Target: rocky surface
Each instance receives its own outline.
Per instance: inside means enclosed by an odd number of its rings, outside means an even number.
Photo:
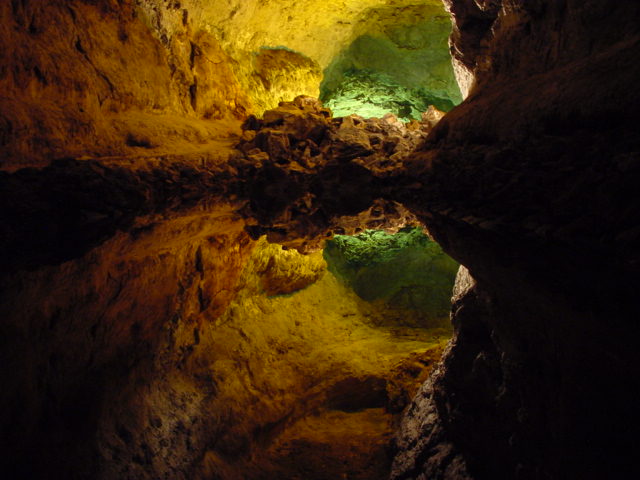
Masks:
[[[391,7],[373,8],[369,15],[374,21],[347,47],[335,56],[325,70],[320,90],[320,97],[326,105],[334,111],[335,116],[345,116],[355,113],[365,117],[381,117],[387,113],[393,113],[405,121],[420,119],[420,115],[431,103],[446,111],[461,102],[460,92],[454,77],[447,41],[451,30],[451,18],[444,12],[442,4],[436,5],[426,2],[417,2],[392,14]]]
[[[233,67],[242,84],[247,87],[254,72],[252,57],[260,52],[262,48],[284,47],[314,61],[323,69],[358,37],[367,32],[382,32],[386,28],[395,28],[416,23],[416,18],[424,18],[425,10],[433,15],[434,11],[444,14],[441,0],[354,0],[347,2],[336,0],[231,0],[223,4],[199,0],[183,0],[179,2],[163,2],[159,0],[138,0],[138,4],[150,23],[158,27],[158,35],[171,39],[175,32],[181,32],[186,10],[188,23],[194,32],[202,30],[214,35],[222,47],[236,62]],[[296,93],[317,96],[318,92],[300,90]],[[247,89],[249,96],[260,102],[260,92],[256,95]],[[274,108],[278,103],[264,106]],[[399,44],[408,45],[406,39]]]
[[[341,82],[336,90],[323,96],[325,105],[330,108],[336,117],[347,116],[354,114],[364,117],[383,117],[388,113],[394,114],[403,122],[420,119],[422,113],[428,109],[430,105],[436,104],[440,108],[448,111],[453,107],[453,103],[448,99],[437,98],[430,90],[416,86],[404,87],[389,76],[368,70],[347,72],[342,77]]]
[[[25,165],[42,166],[59,157],[136,156],[146,153],[190,152],[218,146],[212,141],[227,136],[239,126],[235,118],[248,108],[246,99],[230,66],[230,61],[215,38],[201,31],[192,31],[185,26],[171,40],[155,37],[153,31],[142,22],[138,11],[130,1],[110,2],[55,1],[46,3],[17,0],[0,4],[0,36],[3,46],[0,56],[0,88],[3,93],[0,99],[0,169],[14,169]],[[217,119],[217,124],[205,119]]]
[[[56,158],[154,155],[208,151],[218,148],[216,140],[238,132],[238,119],[250,112],[258,114],[301,93],[318,97],[322,71],[340,51],[364,31],[407,21],[405,10],[416,0],[298,1],[287,0],[211,2],[200,0],[117,0],[35,2],[27,0],[11,0],[0,4],[0,38],[4,47],[0,53],[0,149],[0,169],[12,170],[26,166],[43,166]],[[439,0],[429,0],[428,4],[439,5]]]
[[[402,166],[405,159],[426,138],[432,124],[416,122],[404,124],[391,114],[381,119],[373,118],[365,119],[356,115],[333,119],[329,110],[323,108],[319,101],[310,97],[300,96],[292,102],[283,102],[277,109],[266,111],[262,119],[251,117],[244,123],[242,140],[237,147],[242,153],[231,161],[242,177],[248,179],[251,211],[259,223],[252,230],[254,235],[267,234],[269,239],[304,251],[317,249],[325,237],[333,234],[356,233],[363,228],[397,229],[416,221],[414,217],[396,201],[383,199],[383,188],[387,179]]]

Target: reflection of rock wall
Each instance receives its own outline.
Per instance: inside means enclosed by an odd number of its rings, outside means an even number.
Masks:
[[[393,236],[381,231],[367,231],[353,237],[339,236],[326,243],[324,254],[330,270],[352,288],[363,299],[369,301],[378,301],[386,308],[400,311],[395,315],[404,317],[405,323],[420,325],[447,325],[449,320],[451,291],[458,266],[456,262],[443,253],[439,246],[425,235],[420,228],[402,229]]]
[[[386,478],[390,462],[391,423],[424,378],[446,342],[443,332],[397,331],[374,328],[370,319],[374,311],[325,271],[321,254],[308,258],[265,241],[251,242],[231,206],[216,204],[179,213],[140,217],[129,233],[120,232],[92,251],[59,265],[24,271],[0,279],[0,343],[3,359],[0,380],[10,388],[0,396],[1,468],[7,478],[39,478],[145,479],[149,478],[240,479],[295,478],[311,464],[328,458],[338,479],[352,461],[363,469],[349,474],[351,478],[365,480]],[[305,474],[305,478],[322,480],[327,473],[322,469]]]
[[[201,414],[215,387],[208,378],[185,375],[183,370],[191,352],[201,341],[202,327],[208,321],[221,315],[234,296],[241,269],[253,246],[229,207],[221,207],[216,211],[193,210],[168,219],[168,215],[140,218],[130,233],[119,233],[93,251],[60,265],[22,272],[0,279],[1,345],[3,364],[0,374],[3,385],[12,385],[0,398],[2,434],[2,470],[7,478],[148,478],[171,477],[190,469],[215,431],[211,419]]]
[[[412,215],[400,205],[391,201],[381,201],[381,178],[392,177],[408,155],[426,136],[432,126],[431,122],[404,124],[391,115],[381,119],[366,119],[356,116],[334,119],[318,100],[300,95],[292,102],[285,102],[275,109],[267,111],[261,120],[251,116],[243,126],[244,134],[237,148],[243,153],[232,160],[241,177],[248,181],[252,212],[256,215],[259,225],[252,229],[254,237],[266,233],[271,241],[284,243],[303,251],[317,249],[331,232],[351,234],[362,228],[391,228],[404,226]],[[340,218],[358,215],[356,219]]]

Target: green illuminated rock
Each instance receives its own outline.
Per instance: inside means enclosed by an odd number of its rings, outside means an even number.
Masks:
[[[391,25],[361,35],[347,48],[338,55],[324,72],[324,78],[321,87],[321,99],[325,105],[333,110],[335,117],[355,113],[365,117],[381,117],[390,111],[403,120],[420,119],[420,115],[431,103],[441,110],[448,111],[461,101],[461,95],[454,76],[447,39],[452,28],[449,17],[433,7],[425,7],[419,19],[409,23]]]
[[[422,113],[426,111],[430,105],[436,106],[439,110],[448,111],[454,106],[454,102],[449,98],[436,97],[423,87],[413,88],[407,88],[397,83],[388,75],[366,70],[354,70],[344,74],[343,81],[325,102],[325,106],[330,109],[336,117],[346,116],[355,113],[365,118],[381,118],[388,113],[394,113],[400,120],[407,122],[413,119],[419,120]]]
[[[325,245],[324,256],[330,271],[347,284],[364,300],[381,303],[381,307],[405,312],[410,311],[410,317],[415,324],[432,326],[447,324],[450,307],[450,299],[458,264],[444,253],[438,244],[429,239],[420,228],[406,228],[394,235],[380,231],[368,230],[356,236],[336,236]]]

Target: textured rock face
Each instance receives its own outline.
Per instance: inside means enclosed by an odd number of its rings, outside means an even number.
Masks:
[[[415,218],[400,204],[384,197],[385,184],[393,182],[394,171],[400,169],[410,153],[424,140],[432,127],[429,122],[413,122],[406,125],[390,114],[381,119],[373,118],[365,119],[356,115],[342,118],[331,118],[331,114],[317,99],[301,96],[290,102],[284,102],[276,109],[267,111],[261,120],[251,116],[244,124],[242,140],[237,147],[242,153],[233,159],[233,164],[250,185],[251,210],[259,222],[252,230],[254,236],[266,233],[269,239],[303,251],[317,250],[324,240],[334,234],[355,234],[364,228],[397,229],[409,224],[416,224]]]
[[[373,10],[370,15],[378,20],[370,25],[367,30],[336,56],[325,70],[321,90],[321,98],[337,117],[355,113],[365,117],[381,117],[385,114],[391,112],[407,121],[420,118],[420,114],[431,104],[447,111],[460,102],[460,93],[455,80],[447,44],[452,22],[441,6],[423,3],[400,9],[392,16],[389,7]]]
[[[451,50],[457,77],[463,93],[472,91],[475,83],[485,86],[496,81],[523,78],[587,58],[620,42],[633,41],[638,32],[635,22],[638,7],[634,4],[626,4],[603,1],[582,2],[577,0],[565,0],[551,4],[544,2],[525,2],[518,0],[486,0],[471,2],[452,0],[442,0],[453,17],[454,29],[451,39]],[[598,32],[597,36],[593,31],[594,26]]]
[[[221,39],[223,48],[240,61],[239,54],[259,51],[263,47],[284,46],[315,60],[324,69],[338,53],[364,32],[378,29],[386,24],[401,23],[418,9],[427,6],[441,8],[441,0],[354,0],[347,2],[336,0],[316,0],[298,1],[278,0],[250,1],[232,0],[223,4],[199,0],[183,0],[177,9],[166,9],[158,0],[143,0],[139,3],[151,18],[159,19],[165,26],[165,35],[170,36],[174,28],[179,28],[185,9],[195,28],[214,33]]]
[[[141,20],[132,2],[32,2],[26,1],[3,2],[0,8],[0,37],[4,46],[1,53],[0,87],[3,93],[0,103],[0,145],[2,149],[1,168],[43,164],[62,156],[82,157],[87,156],[139,155],[151,150],[191,152],[232,131],[233,123],[216,125],[198,120],[202,118],[222,119],[242,114],[248,104],[229,65],[229,59],[215,38],[205,32],[190,30],[187,25],[169,41],[155,38],[152,32]]]
[[[405,205],[424,220],[443,248],[466,266],[478,283],[454,304],[454,341],[439,370],[411,408],[399,439],[400,452],[391,478],[456,478],[460,458],[473,478],[592,478],[637,476],[634,406],[637,402],[637,369],[640,364],[635,343],[638,309],[631,287],[637,274],[638,206],[633,192],[638,182],[637,133],[632,119],[640,99],[633,84],[638,75],[638,32],[630,26],[640,18],[637,4],[605,2],[557,2],[553,5],[511,1],[477,10],[478,2],[450,2],[458,17],[454,46],[463,61],[471,65],[477,81],[469,99],[439,122],[409,170],[424,173],[421,199],[407,198]]]
[[[169,2],[157,0],[118,0],[33,2],[28,0],[5,1],[0,7],[0,38],[4,47],[0,57],[0,88],[4,92],[0,101],[0,168],[11,169],[29,165],[41,166],[58,157],[142,156],[172,152],[206,151],[218,147],[213,140],[237,132],[238,120],[250,112],[260,113],[300,94],[318,96],[322,70],[340,50],[373,25],[379,26],[394,21],[416,0],[298,1],[283,0],[215,2],[200,0]]]

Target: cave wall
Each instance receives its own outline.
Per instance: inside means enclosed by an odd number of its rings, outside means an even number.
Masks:
[[[397,21],[416,0],[360,0],[353,2],[290,2],[283,0],[230,2],[138,0],[54,1],[45,3],[28,0],[11,0],[0,5],[0,37],[4,46],[0,59],[0,87],[4,93],[0,101],[0,169],[12,170],[26,166],[41,166],[58,157],[140,157],[171,152],[202,152],[216,147],[214,140],[238,132],[238,121],[250,113],[259,113],[301,93],[318,97],[322,71],[339,51],[372,25]]]
[[[217,211],[194,210],[169,219],[167,215],[141,217],[129,233],[119,232],[95,250],[58,265],[18,273],[1,280],[2,383],[12,387],[2,395],[2,470],[10,478],[132,478],[150,475],[177,478],[192,467],[215,432],[214,419],[199,411],[211,397],[211,382],[183,372],[184,363],[200,340],[199,333],[207,319],[219,317],[235,295],[238,278],[253,246],[232,208],[219,205]]]
[[[425,3],[402,9],[391,16],[388,7],[373,9],[368,15],[377,20],[369,22],[368,29],[335,56],[325,70],[321,88],[320,98],[333,112],[336,117],[355,113],[365,117],[381,117],[390,111],[407,122],[412,118],[419,119],[431,104],[446,112],[461,101],[459,89],[455,79],[448,47],[448,39],[451,32],[451,19],[442,6]]]
[[[636,15],[637,6],[624,3],[595,0],[587,2],[567,0],[551,4],[543,1],[524,2],[520,1],[486,0],[471,2],[443,0],[445,6],[452,16],[454,28],[451,38],[451,51],[459,83],[466,94],[470,93],[475,85],[485,86],[496,81],[521,79],[587,58],[625,41],[633,42],[637,34]]]
[[[248,103],[229,65],[229,58],[221,49],[216,39],[204,32],[191,30],[187,22],[171,39],[158,35],[141,20],[139,11],[132,2],[73,2],[55,1],[47,3],[15,0],[0,5],[0,37],[4,46],[1,55],[0,87],[4,93],[0,102],[0,143],[2,151],[1,168],[10,169],[28,165],[40,166],[55,158],[68,157],[140,155],[152,148],[160,147],[164,152],[178,149],[189,151],[231,131],[233,127],[197,120],[204,118],[222,119],[242,115]]]
[[[398,437],[399,450],[392,479],[451,478],[597,478],[637,476],[634,409],[640,360],[635,346],[638,310],[633,293],[637,269],[639,211],[635,190],[638,183],[638,138],[634,118],[640,99],[633,83],[638,77],[638,22],[640,11],[637,3],[605,2],[452,2],[447,2],[456,22],[452,45],[455,57],[470,74],[469,97],[438,124],[408,170],[423,178],[424,189],[405,196],[407,206],[422,219],[445,250],[468,268],[470,275],[453,304],[454,338],[438,372],[415,399]]]

